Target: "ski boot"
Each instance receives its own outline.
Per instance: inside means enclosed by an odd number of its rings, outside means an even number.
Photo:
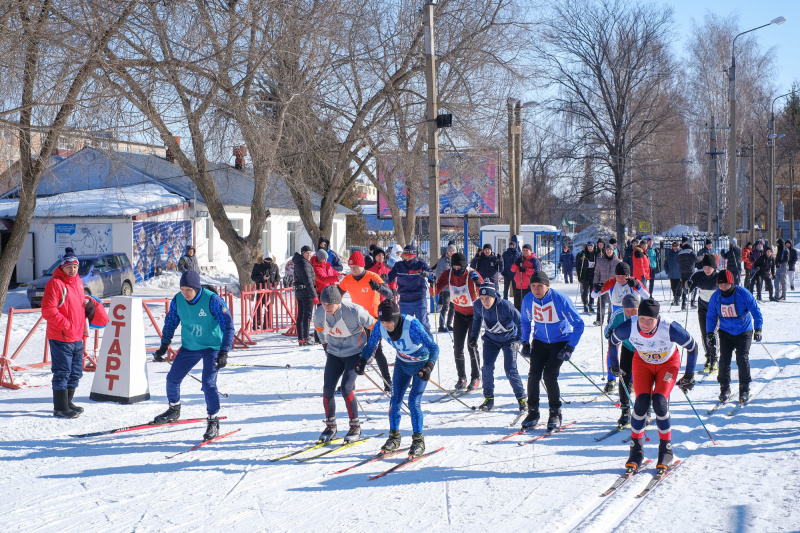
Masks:
[[[328,443],[337,437],[337,428],[336,421],[335,417],[330,417],[325,420],[326,427],[320,435],[318,439],[318,443]]]
[[[667,469],[669,465],[673,460],[673,454],[672,450],[671,441],[661,440],[659,444],[657,467],[657,469]]]
[[[554,431],[561,427],[562,420],[561,409],[550,409],[549,417],[547,424],[547,431],[550,432]]]
[[[527,403],[525,398],[523,397],[524,398],[519,398],[517,399],[519,406],[519,412],[522,413],[526,412],[528,410],[527,407]]]
[[[538,408],[530,409],[526,417],[522,423],[522,430],[526,431],[534,429],[539,423],[540,415]]]
[[[629,457],[625,465],[628,468],[632,468],[637,471],[640,468],[644,458],[642,438],[634,438],[631,440]]]
[[[717,355],[712,355],[710,359],[710,368],[709,372],[713,372],[718,370],[718,360],[716,356]]]
[[[693,309],[697,308],[696,302],[695,301],[691,301],[690,304],[690,308]]]
[[[467,388],[469,391],[473,391],[479,388],[481,384],[480,379],[481,378],[476,377],[472,377],[474,378],[471,378],[470,382]]]
[[[594,320],[592,324],[594,326],[600,326],[601,324],[602,323],[598,320]]]
[[[749,401],[750,397],[750,393],[749,389],[741,389],[740,387],[739,394],[739,402],[741,403],[745,403]]]
[[[393,389],[392,384],[392,380],[391,376],[383,376],[384,386],[384,391],[389,395],[391,395]]]
[[[422,433],[414,433],[412,436],[412,444],[409,450],[409,458],[417,458],[422,456],[425,452],[425,448],[424,437]]]
[[[389,437],[385,443],[381,448],[381,453],[389,453],[397,451],[400,447],[401,435],[399,430],[390,430]]]
[[[721,386],[721,391],[719,397],[719,401],[724,403],[725,402],[730,398],[731,394],[731,390],[729,386],[727,385],[723,385],[725,386]]]
[[[446,333],[447,331],[447,330],[444,325],[445,324],[440,324],[438,328],[437,332],[442,333]]]
[[[215,416],[213,417],[209,416],[207,420],[207,429],[203,436],[203,440],[206,441],[213,439],[219,435],[219,418]]]
[[[68,388],[68,402],[69,410],[77,412],[78,414],[82,414],[84,412],[84,408],[76,405],[72,403],[73,398],[75,393],[76,388]]]
[[[583,310],[584,314],[589,314],[588,306],[585,303],[583,307],[584,311]]]
[[[483,411],[489,411],[493,409],[494,407],[494,399],[492,398],[484,398],[484,402],[478,407],[478,410]]]
[[[612,379],[608,380],[604,388],[604,392],[609,393],[613,393],[616,387],[616,380]]]
[[[631,415],[630,408],[626,406],[622,408],[621,415],[617,422],[619,427],[625,427],[631,423]]]
[[[78,417],[80,413],[74,410],[70,409],[68,399],[68,391],[66,390],[53,390],[53,405],[54,403],[53,415],[58,418],[64,418],[73,419]]]
[[[466,378],[465,376],[463,377],[459,377],[456,384],[454,388],[454,391],[459,391],[463,389],[467,386]]]
[[[176,404],[170,404],[168,409],[163,413],[154,418],[152,424],[164,424],[170,422],[177,421],[180,417],[181,407],[180,402]]]
[[[360,422],[358,418],[350,419],[350,428],[344,439],[345,444],[353,442],[360,440],[361,436],[361,426]]]

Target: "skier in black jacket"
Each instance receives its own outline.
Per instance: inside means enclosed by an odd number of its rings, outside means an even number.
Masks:
[[[306,245],[302,247],[300,253],[295,253],[292,259],[294,266],[294,286],[297,303],[296,329],[300,346],[307,346],[315,343],[309,339],[309,333],[311,320],[314,309],[314,300],[318,297],[315,287],[315,271],[309,260],[314,253],[311,247]]]
[[[694,267],[698,260],[696,255],[687,239],[682,244],[677,259],[678,266],[680,271],[682,288],[683,286],[681,301],[681,311],[686,309],[686,299],[687,292],[685,289],[685,284],[694,272]],[[693,309],[695,307],[694,294],[693,293],[690,304]]]
[[[793,246],[790,240],[785,241],[785,246],[789,252],[788,275],[791,290],[794,290],[794,285],[795,267],[798,257],[797,250]]]
[[[581,286],[581,296],[585,313],[590,314],[594,314],[594,300],[591,296],[591,292],[594,278],[595,268],[595,263],[598,256],[593,242],[589,241],[584,247],[582,251],[577,254],[576,259],[576,270]]]
[[[685,284],[685,289],[688,291],[696,289],[698,293],[698,317],[702,338],[707,340],[703,344],[705,349],[706,361],[704,368],[704,372],[710,372],[716,368],[717,361],[716,342],[716,338],[707,335],[707,333],[715,333],[706,331],[706,317],[708,310],[708,303],[711,297],[718,288],[717,273],[714,256],[710,254],[705,254],[702,259],[702,269],[695,272]]]
[[[767,246],[763,254],[754,262],[754,273],[751,280],[749,290],[752,292],[754,284],[757,290],[757,300],[761,303],[761,285],[760,280],[764,281],[767,290],[769,294],[769,300],[774,302],[773,293],[773,288],[771,280],[774,279],[775,271],[775,262],[772,253],[772,248]]]

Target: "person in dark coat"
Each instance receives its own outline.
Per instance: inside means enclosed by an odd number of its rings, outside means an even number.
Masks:
[[[594,300],[591,296],[592,287],[595,275],[595,264],[598,256],[595,250],[594,242],[589,241],[585,246],[583,250],[576,256],[576,270],[579,281],[581,285],[581,296],[585,313],[590,314],[594,314]]]
[[[314,300],[318,297],[315,287],[315,272],[310,260],[314,252],[311,247],[306,245],[302,247],[300,253],[295,253],[292,259],[294,266],[294,285],[297,308],[296,328],[300,346],[307,346],[315,343],[309,338],[310,325],[314,308]]]
[[[503,278],[504,282],[503,295],[503,299],[508,299],[509,287],[513,296],[513,281],[515,273],[510,269],[521,255],[521,250],[519,246],[518,235],[512,236],[507,250],[502,253],[503,269]]]
[[[766,246],[764,250],[764,254],[757,258],[754,264],[754,272],[749,289],[753,292],[753,286],[756,285],[757,291],[757,300],[761,302],[761,280],[763,280],[769,293],[769,300],[774,302],[772,281],[775,277],[775,261],[772,252],[771,246]]]
[[[737,245],[736,238],[729,238],[729,247],[724,256],[726,263],[727,270],[731,271],[734,277],[734,284],[739,285],[740,281],[742,254],[742,250]]]
[[[678,254],[677,261],[681,277],[681,286],[685,287],[686,281],[688,281],[694,271],[695,266],[697,262],[697,257],[690,244],[687,240],[682,243],[681,248]],[[687,290],[683,289],[681,299],[682,310],[686,309]],[[693,309],[695,306],[694,293],[693,291],[690,304]]]
[[[470,266],[479,273],[484,281],[488,280],[494,283],[496,290],[499,290],[499,276],[503,269],[503,262],[502,258],[497,256],[492,250],[491,244],[486,243],[483,247],[482,252],[473,259]]]
[[[788,275],[790,286],[790,290],[794,290],[794,286],[795,266],[798,258],[797,251],[790,240],[785,241],[785,246],[789,252]]]
[[[570,284],[574,282],[573,271],[575,268],[575,258],[569,249],[569,245],[564,245],[559,261],[560,261],[565,282]]]
[[[369,247],[369,253],[364,255],[365,269],[369,270],[374,264],[374,258],[375,250],[377,249],[377,245],[373,243]]]
[[[185,254],[181,257],[178,263],[178,271],[183,273],[189,270],[193,270],[199,274],[200,270],[195,255],[195,248],[190,245],[186,247]]]
[[[634,254],[634,250],[638,245],[638,239],[631,239],[628,244],[624,252],[623,258],[623,262],[627,263],[633,273],[634,262],[633,261]]]
[[[680,250],[680,244],[678,241],[674,241],[671,245],[671,249],[666,250],[664,262],[664,270],[669,278],[673,299],[671,305],[679,306],[679,299],[682,291],[681,284],[681,275],[677,260]]]
[[[259,254],[251,272],[251,279],[256,285],[258,289],[272,289],[277,287],[280,281],[280,274],[277,265],[275,265],[269,251]],[[256,299],[254,323],[254,327],[259,330],[264,328],[265,297],[261,297]]]
[[[318,245],[317,249],[321,249],[325,250],[328,256],[327,260],[331,265],[337,272],[343,272],[343,266],[339,257],[337,253],[330,248],[330,240],[324,237],[320,237],[318,241]]]

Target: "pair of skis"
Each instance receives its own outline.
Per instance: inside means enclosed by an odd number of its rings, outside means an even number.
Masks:
[[[138,425],[117,428],[95,432],[80,434],[72,434],[69,436],[76,438],[83,438],[117,434],[135,431],[187,424],[206,422],[207,418],[196,418],[194,419],[178,420],[161,424],[156,424],[152,422]],[[223,420],[228,417],[223,416],[218,419]]]
[[[680,460],[675,460],[665,468],[659,468],[642,491],[635,496],[637,498],[644,498],[683,462]],[[620,475],[614,483],[606,490],[599,495],[602,497],[607,497],[614,493],[637,474],[647,468],[652,462],[652,460],[646,460],[639,469],[635,469],[628,467],[624,473]]]
[[[576,421],[566,424],[552,430],[548,430],[534,438],[516,443],[521,446],[531,444],[546,437],[559,432],[575,424]],[[536,429],[544,425],[540,423],[532,429],[528,430],[519,430],[506,435],[498,439],[485,441],[485,444],[494,444],[508,440],[516,436],[529,434]]]
[[[275,462],[294,457],[298,455],[334,444],[340,444],[340,445],[317,455],[302,459],[298,459],[298,462],[305,462],[331,454],[356,445],[373,438],[382,436],[385,433],[362,437],[355,441],[348,443],[344,443],[344,438],[335,438],[328,441],[318,442],[298,449],[282,456],[269,459],[270,462]]]
[[[386,452],[382,451],[372,456],[345,468],[332,472],[332,475],[344,473],[359,467],[407,452],[410,448],[402,448],[392,452]],[[443,450],[444,446],[417,457],[409,457],[397,464],[384,471],[369,477],[370,480],[378,479],[389,474],[437,453]]]
[[[432,400],[428,403],[445,403],[468,395],[478,389],[457,389],[451,391],[447,394],[443,395]]]

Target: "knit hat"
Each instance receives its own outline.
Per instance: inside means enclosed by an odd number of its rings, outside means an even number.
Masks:
[[[453,252],[457,251],[457,248],[455,244],[449,244],[447,247],[448,252],[450,250],[452,250]]]
[[[305,245],[301,247],[300,253],[302,254],[313,250],[310,246],[306,245]]]
[[[729,270],[725,269],[720,271],[717,276],[717,283],[720,284],[724,283],[729,284],[734,284],[734,279],[733,274]]]
[[[339,289],[336,285],[327,285],[321,292],[319,298],[320,303],[339,304],[343,301],[342,300],[341,293]]]
[[[550,283],[549,277],[547,275],[543,270],[535,270],[530,279],[531,284],[535,283],[539,283],[549,287]]]
[[[707,266],[716,268],[716,262],[715,257],[711,254],[705,254],[702,259],[702,265],[703,267]]]
[[[447,244],[448,244],[448,248],[450,246],[456,246],[456,242],[453,240],[449,240]]]
[[[388,299],[381,302],[378,307],[378,320],[384,322],[396,321],[400,318],[401,314],[398,304],[391,299]]]
[[[523,243],[522,249],[527,249],[532,251],[532,245],[528,243],[524,244]]]
[[[402,255],[406,255],[414,257],[418,256],[417,255],[417,248],[414,244],[411,244],[407,245],[403,248]]]
[[[187,245],[185,250],[188,254],[188,251],[196,251],[194,246],[190,245]]]
[[[685,243],[688,242],[688,238],[685,236],[684,235],[681,239],[681,243]]]
[[[492,248],[491,244],[487,243],[483,245],[483,249],[487,249],[492,250]]]
[[[479,296],[490,296],[494,298],[498,298],[497,292],[493,283],[487,280],[482,283],[479,290]]]
[[[328,259],[328,255],[327,251],[321,248],[316,251],[316,256],[319,262],[326,262]]]
[[[60,267],[68,264],[79,264],[79,261],[72,247],[65,248],[65,253],[62,259]]]
[[[612,245],[616,245],[617,241],[616,239],[612,237],[612,238],[609,239],[609,244]]]
[[[634,308],[638,308],[641,302],[641,298],[638,293],[631,293],[625,295],[622,300],[622,307],[628,309]]]
[[[589,246],[594,247],[595,245],[593,241],[588,241],[590,242],[587,242],[586,246],[589,247]]]
[[[270,252],[267,249],[263,255],[263,259],[266,260],[271,260],[273,259]]]
[[[616,264],[615,269],[615,275],[630,275],[630,268],[628,264],[624,262],[621,262]]]
[[[705,239],[704,245],[711,245],[714,243],[709,239]]]
[[[372,253],[373,257],[377,257],[377,255],[382,254],[385,256],[386,255],[384,249],[380,248],[381,247],[377,247],[373,249]]]
[[[597,240],[597,244],[603,243],[604,244],[605,244],[604,240],[602,238],[598,238]]]
[[[182,287],[189,287],[193,289],[197,292],[200,292],[202,289],[200,275],[196,271],[192,270],[188,270],[182,274],[179,286]]]
[[[365,267],[365,262],[364,257],[360,251],[354,251],[351,255],[348,260],[348,266],[358,266]]]
[[[459,266],[465,269],[467,266],[467,261],[465,255],[462,253],[458,252],[454,253],[450,260],[452,266]]]
[[[737,243],[737,239],[735,237],[731,237],[729,240],[730,244],[736,245]]]
[[[639,305],[638,312],[639,316],[655,318],[658,318],[660,307],[659,303],[655,299],[649,298],[641,301]]]

